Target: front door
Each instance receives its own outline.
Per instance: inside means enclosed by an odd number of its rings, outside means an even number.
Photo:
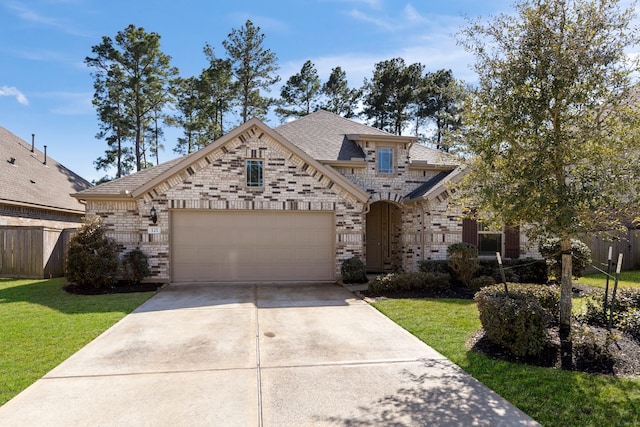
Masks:
[[[392,271],[401,266],[400,250],[401,230],[401,209],[398,207],[388,202],[376,202],[371,205],[370,210],[366,217],[366,263],[367,271],[372,272],[377,272]]]

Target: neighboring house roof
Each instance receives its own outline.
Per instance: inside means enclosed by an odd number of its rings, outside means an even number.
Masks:
[[[130,175],[75,194],[74,196],[80,200],[90,198],[115,198],[138,197],[173,176],[180,173],[192,165],[204,158],[213,151],[255,127],[283,145],[289,150],[317,169],[322,170],[324,175],[345,189],[355,197],[363,201],[367,200],[369,196],[366,192],[337,172],[323,165],[307,153],[291,142],[281,134],[276,132],[268,126],[259,120],[254,118],[221,137],[206,147],[194,153]]]
[[[410,162],[441,166],[451,166],[451,170],[460,163],[455,156],[415,143],[417,138],[410,136],[397,136],[384,131],[340,116],[323,110],[319,110],[306,116],[277,127],[273,129],[295,144],[315,159],[322,162],[346,161],[354,159],[361,160],[365,159],[365,154],[355,141],[369,139],[412,143],[410,151]]]
[[[27,206],[38,208],[76,213],[84,213],[84,205],[69,195],[85,190],[93,186],[89,182],[64,166],[48,155],[45,163],[44,153],[37,149],[31,150],[31,145],[0,126],[0,189],[0,203]]]

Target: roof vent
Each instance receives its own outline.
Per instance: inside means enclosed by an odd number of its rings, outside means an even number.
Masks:
[[[43,164],[46,165],[47,163],[47,145],[44,145],[44,160]]]
[[[16,159],[14,157],[10,157],[7,161],[9,163],[13,165],[15,164]]]
[[[32,133],[32,138],[31,153],[34,153],[35,145],[35,135],[36,134]]]

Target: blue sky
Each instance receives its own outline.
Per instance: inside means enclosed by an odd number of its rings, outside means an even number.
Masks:
[[[240,28],[248,18],[265,33],[265,46],[277,54],[282,82],[298,72],[306,59],[314,62],[322,80],[326,80],[332,68],[340,66],[346,71],[350,86],[359,87],[365,77],[370,78],[375,62],[402,56],[407,63],[422,62],[427,70],[452,69],[457,78],[470,82],[475,79],[470,64],[474,61],[452,38],[465,24],[465,17],[488,16],[502,12],[511,12],[511,0],[455,0],[451,1],[401,0],[222,0],[170,2],[166,1],[76,0],[0,0],[0,125],[30,143],[34,132],[38,149],[47,144],[50,156],[90,181],[102,177],[106,172],[94,170],[93,161],[105,151],[106,142],[94,139],[99,125],[91,101],[93,94],[91,71],[84,65],[85,56],[91,55],[91,47],[100,43],[102,35],[112,37],[130,23],[161,35],[161,50],[172,57],[172,65],[179,67],[181,77],[196,76],[207,63],[201,50],[206,42],[211,44],[220,58],[225,55],[221,43],[233,28]],[[172,151],[178,131],[168,131],[160,161],[166,161],[176,156]],[[268,124],[275,125],[279,122],[274,117]],[[277,87],[271,94],[276,97],[280,93]]]

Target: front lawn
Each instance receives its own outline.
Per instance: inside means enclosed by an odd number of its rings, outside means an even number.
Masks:
[[[618,287],[640,287],[640,270],[635,270],[633,271],[625,271],[621,272]],[[606,276],[600,272],[596,274],[588,274],[574,281],[579,284],[603,288],[604,290],[606,283]],[[609,279],[609,289],[612,289],[614,284],[614,279]]]
[[[9,400],[133,310],[154,294],[152,292],[85,296],[68,294],[62,288],[66,283],[64,278],[48,280],[26,280],[0,279],[0,406]]]
[[[470,351],[465,343],[480,327],[476,306],[473,300],[443,299],[387,299],[372,303],[377,309],[451,360],[473,376],[545,426],[585,427],[590,426],[640,426],[640,379],[626,379],[518,364],[490,358],[482,354]]]

